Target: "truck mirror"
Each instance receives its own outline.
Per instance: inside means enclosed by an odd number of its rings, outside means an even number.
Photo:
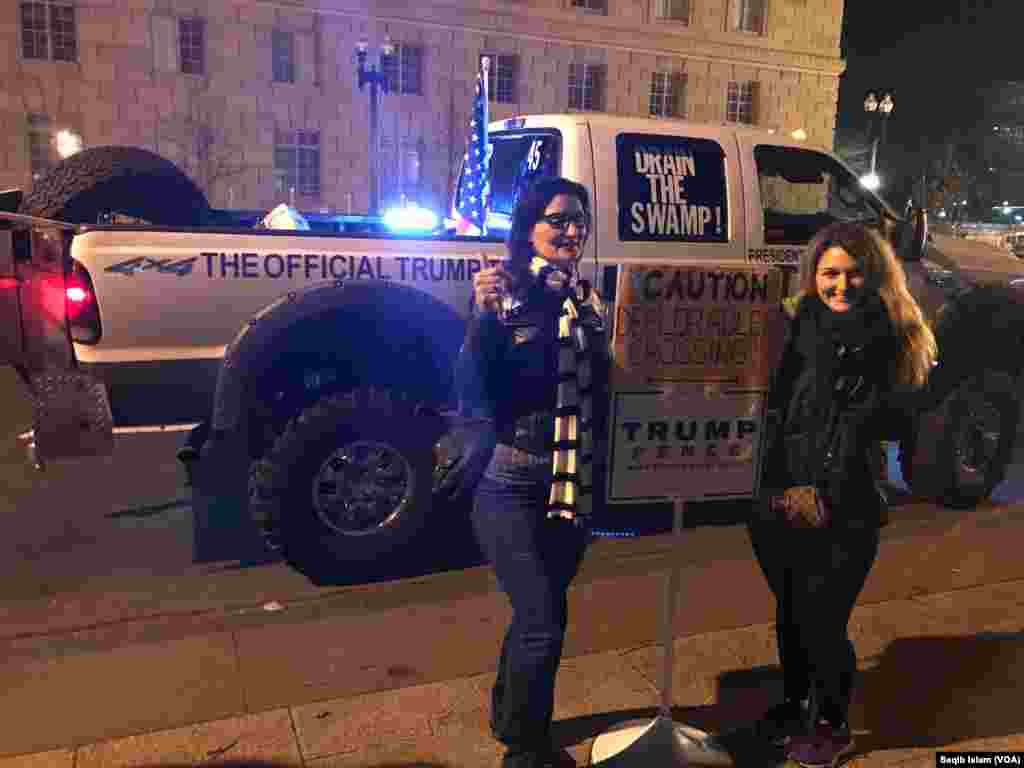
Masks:
[[[928,224],[927,213],[923,208],[909,207],[903,223],[900,239],[899,255],[906,261],[918,261],[924,256],[928,235]]]

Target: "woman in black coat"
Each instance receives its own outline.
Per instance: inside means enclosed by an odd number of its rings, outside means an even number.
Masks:
[[[860,225],[841,223],[824,228],[807,247],[801,267],[801,289],[782,358],[769,397],[769,409],[779,412],[780,424],[765,467],[764,486],[778,490],[768,515],[751,523],[749,530],[755,554],[777,602],[777,646],[784,677],[784,701],[770,710],[759,723],[759,732],[776,743],[785,744],[788,758],[807,768],[835,765],[853,747],[847,717],[857,658],[846,628],[855,603],[878,553],[880,524],[887,504],[872,457],[880,440],[898,435],[909,417],[913,393],[924,385],[936,357],[935,340],[905,283],[903,271],[890,246],[879,234]],[[815,486],[826,521],[821,527],[794,527],[791,513],[800,490]]]

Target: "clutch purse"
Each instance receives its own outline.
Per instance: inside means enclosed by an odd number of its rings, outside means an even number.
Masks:
[[[796,528],[822,528],[827,526],[830,518],[828,506],[817,487],[812,485],[801,485],[788,487],[780,494],[772,496],[770,504],[771,510],[790,526]]]

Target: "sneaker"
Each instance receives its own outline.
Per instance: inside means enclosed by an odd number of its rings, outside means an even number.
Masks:
[[[788,700],[769,708],[757,723],[755,727],[758,738],[771,743],[776,746],[783,746],[791,737],[805,732],[805,726],[808,704],[807,699],[800,700],[786,699]]]
[[[852,751],[853,739],[848,724],[844,723],[837,727],[821,720],[813,729],[811,733],[794,736],[787,745],[786,754],[787,759],[795,762],[804,768],[837,768],[844,757]]]

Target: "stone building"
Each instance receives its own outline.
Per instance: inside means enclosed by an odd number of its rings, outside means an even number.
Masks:
[[[388,71],[393,92],[382,97],[379,127],[382,198],[387,202],[405,197],[442,210],[464,149],[473,86],[481,55],[492,57],[491,117],[568,110],[598,110],[631,115],[654,114],[706,122],[743,121],[790,133],[802,129],[809,144],[832,146],[841,61],[839,47],[843,0],[419,0],[32,0],[0,3],[0,188],[29,186],[77,136],[87,147],[124,143],[144,147],[175,161],[205,189],[213,206],[264,209],[290,197],[304,210],[365,211],[368,197],[369,98],[356,84],[354,51],[360,38],[368,40],[371,64],[386,36],[397,46]]]

